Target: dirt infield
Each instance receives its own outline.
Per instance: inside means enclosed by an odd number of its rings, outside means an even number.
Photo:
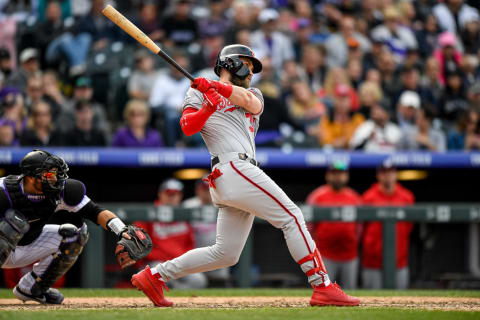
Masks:
[[[309,304],[309,298],[305,297],[176,297],[171,299],[175,304],[174,308],[213,308],[217,309],[224,308],[248,308],[271,307],[285,308],[290,307],[307,307]],[[360,307],[390,307],[412,309],[447,310],[480,311],[480,298],[432,297],[361,297],[362,302]],[[113,309],[145,308],[154,306],[147,298],[121,298],[117,297],[113,298],[99,298],[66,298],[62,305],[40,305],[34,302],[22,303],[15,299],[0,299],[0,310],[33,310],[56,309],[102,309],[106,308]]]

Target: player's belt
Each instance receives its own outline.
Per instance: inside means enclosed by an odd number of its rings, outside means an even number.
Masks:
[[[240,160],[242,160],[247,161],[256,166],[259,166],[259,162],[252,158],[248,155],[244,153],[238,153],[237,155]],[[216,164],[220,163],[220,159],[217,155],[216,157],[212,158],[211,163],[211,167],[213,168]]]

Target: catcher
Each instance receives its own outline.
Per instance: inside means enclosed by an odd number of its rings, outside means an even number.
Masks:
[[[151,238],[144,230],[131,225],[126,225],[112,212],[102,208],[88,197],[83,183],[68,177],[68,166],[62,158],[41,150],[34,150],[24,156],[20,163],[21,175],[11,175],[0,179],[0,267],[5,268],[14,268],[21,267],[34,263],[33,270],[23,276],[13,290],[14,296],[23,301],[35,301],[45,304],[61,304],[65,298],[59,291],[50,287],[73,266],[88,240],[88,233],[84,218],[88,219],[115,233],[119,238],[115,252],[119,263],[122,268],[129,266],[150,253],[152,246]]]

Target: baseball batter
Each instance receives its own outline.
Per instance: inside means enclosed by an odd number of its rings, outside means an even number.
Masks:
[[[211,155],[212,172],[208,178],[212,200],[219,209],[217,223],[216,243],[211,246],[192,250],[175,259],[161,263],[150,269],[148,266],[142,271],[132,277],[132,283],[146,294],[156,306],[169,306],[173,304],[164,298],[163,293],[166,281],[193,273],[204,272],[233,265],[237,263],[250,231],[255,216],[262,218],[283,231],[290,253],[305,273],[314,290],[310,303],[314,305],[343,305],[354,306],[359,304],[359,299],[346,295],[336,283],[331,283],[324,266],[319,252],[306,227],[304,219],[300,210],[273,180],[260,169],[256,160],[255,139],[263,109],[263,98],[259,89],[249,87],[253,74],[261,71],[262,65],[250,48],[242,45],[231,45],[223,48],[218,55],[214,71],[220,77],[220,81],[214,81],[199,77],[193,81],[184,101],[184,111],[180,122],[184,134],[190,135],[200,132]]]

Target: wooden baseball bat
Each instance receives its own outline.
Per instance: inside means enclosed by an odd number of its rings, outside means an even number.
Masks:
[[[106,17],[148,49],[155,54],[161,57],[192,81],[194,80],[194,77],[167,54],[136,26],[129,20],[118,11],[110,5],[107,5],[102,12]]]

